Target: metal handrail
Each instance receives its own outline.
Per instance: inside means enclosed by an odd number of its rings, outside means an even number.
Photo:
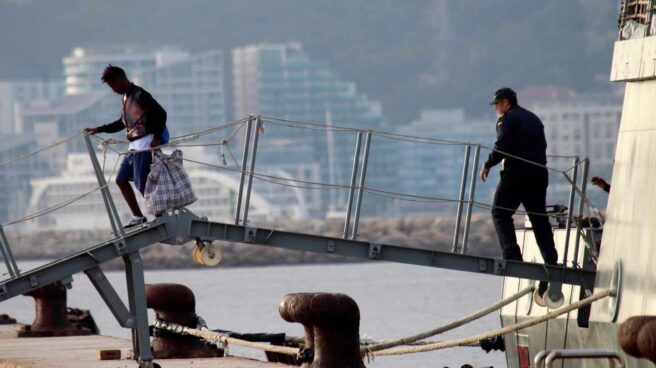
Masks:
[[[109,189],[103,172],[97,158],[96,153],[90,139],[90,135],[86,134],[84,138],[96,178],[101,191],[102,196],[113,232],[115,236],[121,239],[121,240],[117,246],[121,249],[124,245],[122,239],[124,239],[126,235],[117,210]]]
[[[252,128],[252,124],[255,118],[253,114],[248,116],[247,125],[244,142],[243,144],[242,159],[240,170],[240,174],[239,187],[237,195],[236,207],[235,214],[235,225],[239,225],[241,212],[243,193],[246,172],[246,168],[249,152],[250,137]]]
[[[566,228],[564,244],[563,264],[566,268],[567,265],[569,252],[570,234],[572,226],[572,222],[574,213],[574,205],[576,194],[576,185],[578,172],[580,161],[578,156],[573,159],[573,171],[572,175],[570,192],[569,196],[568,203],[569,214],[566,220]],[[576,252],[578,255],[578,250]]]
[[[549,351],[550,350],[543,351],[537,354],[534,359],[535,368],[551,368],[554,361],[558,359],[561,360],[586,359],[607,359],[611,367],[624,367],[624,362],[620,354],[612,350],[598,349],[556,349]]]
[[[342,236],[345,240],[348,238],[351,215],[354,196],[354,193],[357,176],[357,172],[359,165],[359,158],[361,149],[362,135],[362,131],[358,131],[356,136],[355,151],[353,161],[350,183],[349,192],[348,196],[346,209],[345,214],[344,227]]]
[[[365,138],[365,144],[364,148],[363,157],[362,167],[360,171],[360,178],[357,195],[355,207],[354,219],[351,236],[351,240],[356,240],[358,235],[358,229],[361,207],[362,202],[364,194],[364,188],[368,164],[369,158],[369,154],[372,136],[371,131],[367,131]]]
[[[455,226],[452,239],[451,252],[466,254],[468,249],[468,243],[471,230],[471,219],[476,205],[475,198],[478,176],[479,162],[482,149],[487,148],[479,144],[464,143],[465,150],[459,192]],[[348,197],[344,219],[343,230],[341,235],[343,239],[358,239],[358,229],[365,187],[364,183],[367,171],[370,147],[374,131],[354,129],[357,133],[353,158],[350,182],[348,187]],[[589,162],[587,158],[581,159],[577,156],[557,156],[573,158],[572,166],[567,170],[572,170],[573,175],[571,179],[565,174],[570,186],[568,205],[570,212],[566,226],[564,261],[563,266],[568,266],[571,237],[570,231],[574,225],[572,218],[574,214],[576,197],[579,196],[578,214],[582,215],[585,201],[586,185]],[[235,224],[247,224],[249,202],[255,163],[257,159],[255,155],[257,148],[258,132],[249,135],[251,129],[247,129],[246,138],[244,142],[244,152],[248,152],[242,158],[242,163],[239,192],[237,196],[237,206],[235,220]],[[577,235],[574,244],[574,258],[571,263],[576,267],[580,240]],[[256,130],[259,126],[262,117],[251,114],[247,123],[252,124],[257,119]],[[245,199],[244,218],[240,218],[242,208],[241,204]],[[576,184],[582,170],[581,188]],[[246,168],[247,154],[250,156],[249,168]],[[356,183],[359,175],[359,184]],[[580,226],[576,225],[579,230]]]
[[[460,254],[466,254],[469,236],[471,221],[472,216],[475,197],[476,183],[478,179],[478,170],[481,147],[478,143],[475,147],[474,155],[473,164],[471,171],[471,177],[469,193],[469,198],[467,206],[465,226],[463,232],[463,240]]]
[[[246,186],[246,196],[244,200],[244,206],[242,223],[244,226],[248,225],[248,217],[252,187],[254,170],[256,161],[256,157],[258,146],[259,136],[262,124],[261,116],[257,115],[255,122],[254,132],[250,154],[250,161],[248,175],[248,180]]]
[[[2,254],[4,260],[9,274],[12,278],[20,275],[20,270],[19,270],[4,231],[2,225],[0,225],[0,250]]]
[[[465,153],[463,166],[461,178],[461,182],[459,194],[459,199],[457,207],[456,221],[453,239],[452,250],[453,254],[458,251],[458,246],[461,223],[462,212],[463,208],[466,183],[467,183],[468,168],[470,157],[471,145],[465,145]]]

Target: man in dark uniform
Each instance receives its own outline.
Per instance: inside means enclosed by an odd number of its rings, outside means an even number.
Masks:
[[[552,228],[546,213],[546,194],[548,183],[548,172],[546,168],[546,149],[547,145],[542,122],[536,115],[518,105],[516,93],[509,87],[498,89],[491,103],[500,117],[496,124],[497,140],[492,151],[480,172],[481,179],[485,181],[492,167],[502,162],[501,178],[496,191],[493,204],[492,217],[503,253],[504,259],[523,261],[517,241],[512,217],[521,203],[523,204],[531,222],[536,240],[545,263],[552,265],[556,264],[558,258],[553,238]],[[541,283],[541,291],[546,290],[546,283]]]

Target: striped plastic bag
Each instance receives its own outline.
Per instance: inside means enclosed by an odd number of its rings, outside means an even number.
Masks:
[[[198,199],[193,191],[189,177],[183,167],[182,152],[179,150],[174,150],[171,155],[166,155],[160,152],[153,152],[153,161],[144,192],[146,207],[149,214],[157,216],[169,210],[179,209],[195,202]]]

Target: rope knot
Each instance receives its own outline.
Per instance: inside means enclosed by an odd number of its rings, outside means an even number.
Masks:
[[[301,347],[299,350],[297,357],[297,361],[304,363],[310,363],[313,361],[314,357],[314,352],[313,348],[307,347]]]

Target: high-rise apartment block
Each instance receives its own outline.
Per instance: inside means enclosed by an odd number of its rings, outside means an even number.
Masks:
[[[100,79],[103,70],[110,63],[124,69],[132,81],[149,91],[167,111],[168,117],[167,124],[172,134],[185,134],[215,126],[226,121],[226,102],[223,51],[213,50],[198,54],[191,54],[182,50],[167,48],[148,50],[129,48],[90,50],[76,47],[71,54],[63,59],[67,95],[78,95],[96,92],[111,93]]]
[[[299,43],[284,44],[259,44],[232,49],[232,61],[235,117],[242,117],[252,113],[264,116],[306,122],[325,123],[362,129],[382,129],[386,125],[379,103],[358,92],[354,83],[342,80],[326,63],[311,59]],[[318,181],[336,184],[349,184],[355,133],[320,129],[301,129],[269,124],[259,146],[258,163],[270,167],[284,167],[297,179],[314,182]],[[344,191],[327,191],[305,190],[306,200],[313,214],[323,216],[327,211],[340,209],[345,203]],[[381,180],[393,181],[389,176]],[[290,167],[290,159],[294,162]]]
[[[465,188],[467,194],[471,186],[472,174],[471,170],[474,160],[476,144],[492,147],[496,137],[494,119],[475,119],[467,118],[463,109],[443,109],[422,111],[419,119],[410,124],[398,127],[396,133],[403,135],[430,139],[420,143],[412,139],[398,141],[396,150],[401,158],[398,177],[400,190],[405,194],[428,197],[447,200],[443,202],[416,202],[398,203],[402,212],[423,211],[436,212],[453,209],[453,200],[459,199],[465,155],[466,143],[470,143],[469,166]],[[475,200],[484,203],[491,203],[496,184],[495,179],[482,183],[476,174]],[[480,149],[479,168],[487,158],[490,150]]]
[[[588,157],[590,161],[589,177],[594,176],[601,176],[610,181],[614,162],[616,144],[619,130],[622,107],[622,96],[612,95],[586,95],[572,96],[564,99],[540,101],[533,101],[530,107],[543,121],[548,145],[547,149],[549,166],[559,169],[567,169],[573,165],[573,159],[559,156],[577,156],[581,158]],[[549,198],[560,203],[566,203],[570,187],[568,181],[560,174],[552,172],[550,176]],[[588,195],[599,208],[604,208],[608,196],[597,188],[589,188]],[[572,175],[571,171],[567,174]]]
[[[5,223],[23,217],[31,194],[30,180],[41,172],[44,176],[48,174],[47,168],[39,155],[33,155],[16,161],[16,159],[36,150],[37,148],[37,143],[33,136],[25,135],[0,135],[0,138],[3,143],[0,147],[0,161],[3,165],[0,168],[0,223]]]
[[[21,104],[27,103],[38,100],[45,100],[57,98],[64,94],[64,84],[63,80],[4,80],[0,82],[0,134],[20,134],[21,129],[18,123],[20,120],[20,108]]]

